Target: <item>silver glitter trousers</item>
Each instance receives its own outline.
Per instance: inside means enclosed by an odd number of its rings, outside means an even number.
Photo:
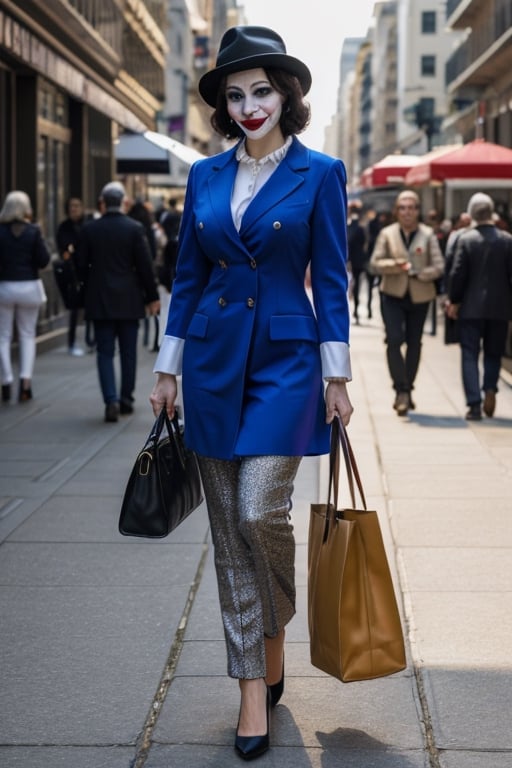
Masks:
[[[226,642],[229,676],[242,679],[252,679],[266,676],[264,636],[273,637],[289,622],[295,612],[295,542],[290,517],[293,483],[302,457],[274,456],[249,456],[234,460],[215,459],[198,456],[212,534],[220,603]]]

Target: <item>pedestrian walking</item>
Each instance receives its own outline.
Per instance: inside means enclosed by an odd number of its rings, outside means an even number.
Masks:
[[[360,293],[362,278],[366,277],[368,290],[367,303],[367,308],[368,318],[372,317],[371,303],[372,297],[372,287],[373,277],[368,271],[368,266],[369,258],[366,246],[366,232],[360,221],[361,203],[354,201],[348,205],[348,214],[347,233],[349,268],[352,278],[351,289],[354,305],[353,317],[356,324],[359,324],[359,315]]]
[[[303,62],[287,53],[282,37],[266,27],[242,26],[229,29],[223,36],[215,67],[200,78],[199,92],[213,109],[212,126],[224,138],[238,139],[236,145],[224,153],[195,163],[190,170],[180,234],[177,268],[166,331],[155,366],[158,377],[150,398],[156,415],[164,406],[172,417],[177,393],[176,377],[182,373],[185,439],[198,456],[215,549],[215,560],[226,643],[229,676],[239,680],[241,703],[234,748],[242,759],[253,759],[269,748],[269,710],[284,693],[284,628],[295,613],[294,555],[295,545],[290,518],[292,485],[302,456],[329,452],[330,423],[337,413],[348,424],[352,410],[345,383],[351,378],[348,340],[350,320],[347,291],[346,248],[346,176],[343,162],[306,148],[296,137],[309,121],[309,108],[303,100],[311,85],[311,74]],[[304,284],[310,262],[314,311]]]
[[[36,330],[40,308],[47,299],[38,271],[49,264],[50,256],[39,227],[32,223],[32,208],[30,199],[24,191],[16,190],[9,193],[0,212],[0,361],[3,403],[10,402],[12,395],[12,384],[14,379],[11,352],[14,324],[17,332],[19,349],[19,382],[18,401],[25,402],[32,399],[32,380],[36,354]]]
[[[436,293],[435,281],[443,275],[444,267],[443,257],[436,237],[432,229],[419,221],[420,205],[418,196],[414,191],[404,190],[397,197],[395,208],[396,221],[380,231],[371,258],[371,269],[380,276],[381,309],[384,325],[388,367],[396,395],[393,406],[400,417],[406,415],[409,409],[415,409],[412,393],[420,361],[423,330],[430,303],[435,299]]]
[[[457,240],[455,255],[449,281],[449,304],[447,311],[450,317],[458,318],[462,369],[462,380],[468,409],[466,419],[479,421],[482,417],[482,395],[483,391],[483,410],[486,416],[492,417],[495,411],[501,360],[504,354],[509,323],[512,318],[512,235],[496,226],[493,218],[494,206],[493,199],[483,193],[475,193],[468,203],[468,213],[475,225],[461,233]],[[479,366],[481,347],[483,348],[483,380],[481,385]]]
[[[149,205],[138,198],[128,210],[128,216],[140,222],[143,226],[150,250],[154,273],[157,274],[156,260],[157,254],[157,245],[154,224],[154,217]],[[157,351],[159,344],[159,320],[158,315],[153,315],[151,319],[147,315],[144,319],[143,342],[144,346],[148,346],[150,338],[150,319],[152,321],[154,332],[152,351]]]
[[[445,285],[446,293],[448,293],[449,287],[449,278],[453,265],[455,254],[457,241],[461,234],[471,226],[472,222],[471,218],[467,211],[462,211],[455,221],[448,236],[444,253],[445,261]]]
[[[165,329],[165,321],[167,317],[172,288],[176,273],[176,269],[178,246],[178,236],[181,223],[182,213],[178,208],[178,200],[173,197],[169,199],[169,209],[164,212],[160,218],[160,222],[165,242],[160,263],[157,269],[158,283],[158,287],[161,305],[161,315],[162,319],[159,337],[159,346],[162,342]]]
[[[77,249],[81,230],[85,222],[85,215],[82,200],[76,197],[70,197],[66,203],[66,211],[67,217],[59,224],[56,235],[57,247],[61,258],[65,261],[71,262],[71,268],[75,267],[74,262],[75,254]],[[76,344],[76,334],[79,312],[82,307],[74,306],[69,308],[68,333],[68,353],[73,356],[82,356],[85,350]]]
[[[93,321],[96,345],[98,374],[105,407],[105,421],[117,422],[119,414],[133,413],[134,392],[136,380],[137,344],[139,320],[145,317],[146,311],[152,316],[160,310],[150,251],[143,225],[123,213],[124,186],[117,182],[111,182],[103,188],[101,195],[105,209],[102,216],[86,224],[82,231],[77,254],[77,266],[85,287],[85,318]],[[119,392],[116,386],[114,359],[117,340],[119,348],[120,366],[121,371]]]

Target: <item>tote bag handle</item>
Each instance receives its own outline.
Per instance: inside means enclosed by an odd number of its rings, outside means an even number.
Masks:
[[[363,509],[367,509],[366,500],[362,483],[356,461],[348,436],[347,431],[338,415],[332,423],[331,430],[329,482],[328,497],[328,507],[330,506],[332,490],[334,493],[334,512],[338,507],[340,460],[340,445],[342,450],[343,454],[352,508],[356,509],[355,486],[357,486],[362,504]]]

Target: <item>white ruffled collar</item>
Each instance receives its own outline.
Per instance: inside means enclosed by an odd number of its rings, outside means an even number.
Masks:
[[[258,159],[252,157],[246,152],[245,141],[239,145],[236,154],[236,159],[240,162],[248,165],[259,170],[268,163],[272,163],[277,166],[286,154],[292,142],[292,136],[288,136],[283,146],[275,150],[262,158]]]

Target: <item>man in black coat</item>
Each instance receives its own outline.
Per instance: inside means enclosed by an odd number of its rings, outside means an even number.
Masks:
[[[372,293],[373,277],[368,270],[369,257],[366,245],[366,232],[360,222],[361,203],[354,201],[349,204],[348,209],[349,216],[347,230],[348,257],[350,264],[350,271],[352,275],[352,292],[354,304],[354,309],[353,316],[356,324],[359,324],[360,287],[363,275],[366,276],[368,287],[367,307],[368,311],[368,318],[372,317],[371,305],[372,301]]]
[[[67,262],[66,267],[71,273],[75,268],[74,257],[77,250],[81,230],[85,222],[84,210],[82,200],[76,197],[70,197],[66,202],[66,210],[67,218],[59,224],[56,234],[56,238],[59,254],[63,262]],[[69,310],[68,343],[68,350],[70,355],[77,356],[83,355],[83,349],[75,344],[79,309],[81,305],[81,296],[78,292],[72,296],[73,302],[69,301],[70,297],[62,297],[70,302],[65,304]]]
[[[459,319],[463,382],[468,408],[466,419],[479,421],[482,417],[482,389],[484,393],[483,410],[488,417],[492,417],[495,410],[501,359],[504,353],[509,322],[512,318],[512,235],[495,227],[493,220],[494,203],[485,193],[476,193],[469,201],[468,212],[475,225],[459,236],[449,283],[449,315]],[[483,342],[483,384],[480,388],[479,367],[478,363],[481,342]]]
[[[157,314],[159,310],[159,303],[149,247],[142,225],[124,214],[122,208],[125,192],[123,185],[118,182],[111,182],[102,189],[101,197],[106,211],[101,217],[83,226],[77,254],[77,263],[80,275],[85,285],[85,318],[93,321],[97,348],[97,362],[100,384],[105,404],[105,421],[116,422],[119,414],[133,413],[133,393],[135,388],[137,353],[137,340],[139,321],[146,313]],[[114,366],[116,339],[119,347],[121,374],[120,394],[117,393]]]

